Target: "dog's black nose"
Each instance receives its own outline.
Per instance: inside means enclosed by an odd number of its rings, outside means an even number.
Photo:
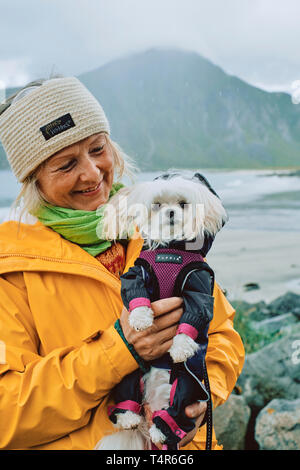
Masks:
[[[169,210],[169,213],[170,225],[174,225],[174,218],[175,212],[173,210]]]

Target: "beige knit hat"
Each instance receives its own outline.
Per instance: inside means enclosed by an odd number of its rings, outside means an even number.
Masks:
[[[11,105],[0,117],[0,139],[6,152],[8,160],[16,177],[22,182],[44,161],[58,151],[91,135],[101,132],[110,133],[109,123],[100,104],[96,99],[79,80],[73,77],[50,79],[26,94],[24,89],[24,96],[13,101]]]

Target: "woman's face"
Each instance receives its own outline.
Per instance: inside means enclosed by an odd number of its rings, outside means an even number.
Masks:
[[[114,169],[114,162],[112,150],[104,134],[95,134],[63,149],[52,156],[43,164],[37,175],[38,186],[45,200],[51,204],[62,207],[76,209],[91,211],[96,209],[107,202],[113,181]]]

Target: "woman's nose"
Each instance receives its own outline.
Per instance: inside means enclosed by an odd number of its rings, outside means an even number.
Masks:
[[[80,163],[80,179],[83,181],[94,181],[94,180],[98,181],[99,176],[100,172],[100,168],[98,168],[97,163],[94,158],[93,158],[88,155],[83,158],[82,159]]]

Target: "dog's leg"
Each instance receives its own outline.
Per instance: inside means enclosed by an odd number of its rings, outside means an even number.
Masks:
[[[170,393],[171,389],[171,385],[169,382],[170,376],[168,370],[151,367],[151,369],[149,373],[145,375],[143,379],[145,383],[145,391],[144,400],[148,405],[151,411],[151,414],[156,411],[169,407]],[[152,442],[156,444],[160,444],[165,443],[166,437],[156,425],[152,424],[149,430],[150,437]]]
[[[137,331],[142,331],[152,326],[153,322],[154,315],[152,310],[150,307],[146,306],[140,306],[131,310],[129,317],[129,325]]]
[[[126,430],[130,429],[134,429],[138,427],[142,420],[142,416],[138,414],[131,411],[127,411],[125,412],[116,414],[116,422],[115,426],[119,429]]]
[[[141,423],[140,424],[139,428],[132,430],[123,430],[110,435],[104,436],[95,446],[94,450],[151,450],[151,443],[148,432],[146,428],[145,422]]]
[[[173,342],[169,352],[175,364],[176,363],[181,362],[185,362],[188,358],[193,357],[196,352],[199,348],[199,345],[189,336],[183,333],[179,333],[173,338]]]

